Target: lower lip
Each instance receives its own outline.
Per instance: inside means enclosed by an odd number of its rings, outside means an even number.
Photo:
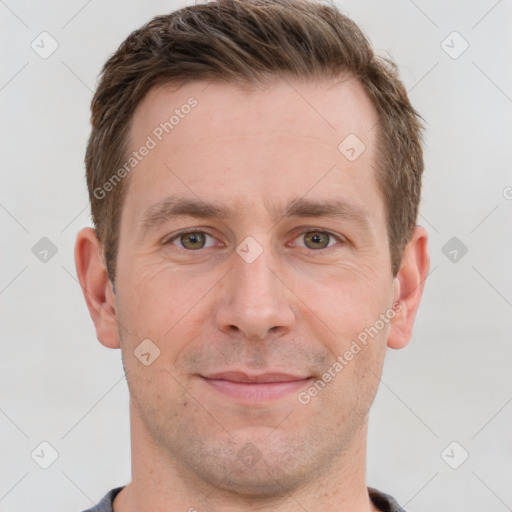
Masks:
[[[220,379],[210,379],[202,377],[206,383],[217,391],[232,398],[249,403],[260,403],[275,400],[297,391],[307,383],[309,382],[309,378],[296,381],[264,383],[250,383],[236,382]]]

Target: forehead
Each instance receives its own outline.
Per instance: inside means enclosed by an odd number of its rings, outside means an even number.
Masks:
[[[134,112],[129,138],[132,144],[149,134],[153,134],[157,139],[163,138],[181,148],[196,145],[212,135],[248,135],[261,137],[266,133],[271,137],[273,131],[278,130],[293,137],[316,137],[326,142],[336,144],[342,136],[352,133],[369,143],[378,118],[376,112],[361,84],[353,77],[347,76],[337,80],[309,82],[286,80],[277,80],[268,86],[256,85],[249,88],[229,83],[197,81],[179,85],[170,84],[153,87],[142,100]],[[193,124],[195,132],[191,139],[184,124]],[[195,122],[199,116],[202,122]]]
[[[129,176],[127,201],[134,216],[139,219],[144,209],[171,194],[204,199],[215,197],[218,202],[240,206],[254,204],[275,204],[276,208],[308,193],[313,199],[340,194],[362,200],[361,190],[374,195],[377,190],[374,174],[376,132],[378,120],[377,113],[359,82],[348,77],[341,80],[310,83],[282,80],[265,88],[243,89],[236,85],[216,82],[191,82],[182,86],[169,85],[154,87],[140,103],[133,116],[129,137],[130,152],[149,147]]]

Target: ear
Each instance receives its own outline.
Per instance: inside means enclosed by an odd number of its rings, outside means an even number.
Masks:
[[[405,347],[411,339],[414,322],[428,273],[430,262],[427,243],[428,239],[426,230],[420,226],[415,226],[412,236],[404,250],[400,268],[394,282],[395,288],[394,302],[397,313],[391,322],[391,327],[387,344],[390,348],[397,349]]]
[[[93,228],[84,228],[78,233],[75,246],[75,262],[77,274],[90,315],[94,323],[98,340],[105,346],[109,348],[120,348],[114,294],[103,259],[101,245]]]

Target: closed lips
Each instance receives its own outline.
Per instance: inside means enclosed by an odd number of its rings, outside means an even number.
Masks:
[[[215,380],[224,380],[241,383],[270,383],[289,382],[305,380],[310,377],[280,373],[276,373],[276,372],[253,375],[238,371],[227,371],[204,376],[204,378]]]

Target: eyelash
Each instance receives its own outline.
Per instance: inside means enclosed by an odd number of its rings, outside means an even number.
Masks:
[[[313,229],[309,228],[300,232],[294,239],[298,238],[308,233],[314,233],[325,234],[337,240],[338,244],[345,244],[347,242],[344,238],[329,231],[321,229]],[[204,230],[200,229],[195,230],[190,230],[181,232],[174,235],[170,238],[165,241],[164,245],[170,244],[175,240],[179,239],[182,235],[201,233],[209,236],[212,238],[216,238],[208,232]],[[311,249],[307,247],[302,247],[303,249],[307,249],[316,253],[322,253],[336,246],[337,244],[334,244],[329,246],[322,249]],[[208,249],[209,247],[193,250],[195,249],[188,249],[183,247],[177,246],[181,250],[189,252],[195,252],[200,251],[203,249]]]

